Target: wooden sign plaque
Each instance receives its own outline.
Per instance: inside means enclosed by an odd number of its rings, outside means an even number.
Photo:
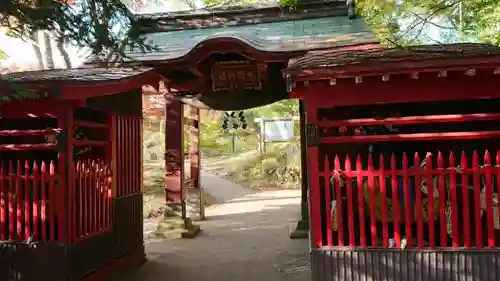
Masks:
[[[217,62],[212,65],[211,77],[212,81],[212,88],[214,92],[219,91],[229,91],[238,89],[253,90],[261,90],[261,83],[257,66],[255,63],[248,61],[230,61],[228,62]]]

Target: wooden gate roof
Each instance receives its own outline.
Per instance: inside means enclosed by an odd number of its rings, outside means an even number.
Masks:
[[[259,51],[274,53],[286,53],[319,49],[325,49],[364,44],[378,44],[378,40],[361,18],[350,20],[347,16],[347,9],[345,1],[335,0],[326,2],[303,5],[292,11],[276,7],[250,8],[237,10],[229,9],[202,10],[190,13],[186,12],[148,15],[143,15],[139,18],[146,41],[158,49],[144,54],[138,50],[126,54],[133,60],[146,62],[178,60],[188,56],[191,52],[210,41],[226,38],[237,40]]]
[[[158,80],[156,73],[152,68],[140,67],[135,68],[89,68],[59,69],[35,71],[17,72],[5,74],[0,77],[0,93],[9,93],[9,88],[18,86],[41,93],[46,97],[66,99],[83,99],[94,96],[110,95],[135,89],[140,88],[144,85],[149,84],[156,85]]]
[[[391,48],[385,49],[377,48],[366,50],[342,51],[322,51],[310,52],[303,56],[291,59],[288,66],[283,72],[294,77],[309,77],[325,75],[331,77],[346,77],[404,72],[445,70],[498,67],[500,63],[500,48],[486,44],[465,43],[461,44],[431,45]]]

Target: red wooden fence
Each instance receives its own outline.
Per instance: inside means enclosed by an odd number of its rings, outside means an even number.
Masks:
[[[141,144],[142,121],[141,117],[129,116],[116,116],[116,160],[117,170],[123,171],[116,175],[116,197],[132,196],[141,194],[142,181],[140,172],[142,163],[142,142]]]
[[[31,237],[36,240],[56,240],[58,235],[57,231],[57,215],[60,211],[61,205],[56,203],[58,201],[56,187],[57,178],[55,166],[53,162],[49,163],[44,162],[38,163],[35,162],[9,161],[0,163],[0,240],[26,240]]]
[[[363,159],[358,155],[357,159],[346,158],[342,164],[338,156],[332,157],[325,154],[322,171],[319,175],[323,179],[320,186],[312,186],[311,194],[312,220],[314,233],[325,234],[314,236],[315,246],[378,247],[388,248],[392,238],[397,247],[434,248],[438,247],[493,248],[500,244],[499,231],[500,211],[500,203],[497,196],[500,186],[500,151],[496,153],[494,162],[488,150],[481,158],[475,150],[471,156],[464,152],[460,155],[448,154],[428,155],[422,158],[418,153],[414,155],[404,155],[399,161],[394,154],[390,158],[390,166],[386,168],[383,154],[377,159]],[[374,160],[379,162],[377,169]],[[320,204],[320,200],[325,200],[324,204]],[[433,161],[438,164],[433,168]]]
[[[75,184],[76,202],[75,214],[76,220],[72,226],[75,234],[75,241],[83,240],[108,230],[112,227],[112,181],[110,164],[102,160],[96,161],[86,160],[88,161],[80,161],[76,163]]]

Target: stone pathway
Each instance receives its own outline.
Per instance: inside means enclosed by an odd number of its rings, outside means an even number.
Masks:
[[[201,170],[200,175],[201,181],[200,183],[207,193],[211,195],[216,199],[217,203],[222,203],[254,193],[256,192],[246,188],[245,188],[240,185],[233,183],[222,178],[218,176]]]
[[[232,190],[227,182],[221,179],[211,178],[211,183],[217,183],[219,187],[211,187],[224,193],[219,199],[224,203],[211,206],[205,211],[209,220],[199,223],[203,230],[202,234],[194,239],[178,239],[158,241],[152,241],[146,245],[149,262],[135,272],[131,273],[124,281],[156,281],[165,280],[190,281],[309,281],[309,269],[308,244],[307,240],[290,240],[289,235],[294,227],[300,211],[300,190],[270,191],[255,193],[243,189]],[[206,175],[202,175],[202,182],[207,179]],[[208,186],[206,181],[205,188],[210,191]]]

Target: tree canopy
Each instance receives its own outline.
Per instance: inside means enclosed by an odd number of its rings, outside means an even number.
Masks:
[[[357,3],[360,13],[385,45],[396,46],[414,45],[425,43],[451,43],[459,41],[481,41],[500,46],[500,0],[401,0],[397,1],[359,0]],[[439,30],[439,38],[433,38],[424,32],[430,29]]]
[[[116,61],[124,57],[128,48],[139,48],[146,51],[152,48],[141,38],[136,21],[126,6],[119,0],[79,0],[77,5],[69,5],[65,1],[43,0],[12,0],[10,1],[2,1],[0,5],[0,27],[6,29],[8,35],[18,37],[25,38],[34,32],[41,30],[55,31],[58,41],[74,45],[83,48],[89,48],[93,54],[106,58],[110,61]],[[134,0],[140,2],[142,0]]]

